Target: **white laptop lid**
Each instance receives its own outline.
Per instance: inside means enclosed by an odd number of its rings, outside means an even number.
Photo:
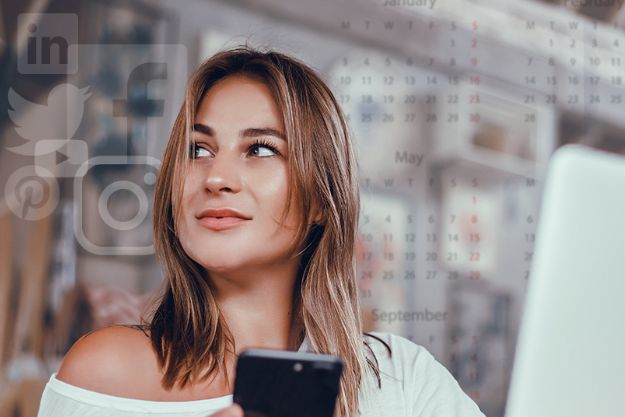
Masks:
[[[548,167],[531,269],[505,417],[625,417],[625,158],[578,145],[566,145],[555,152]]]

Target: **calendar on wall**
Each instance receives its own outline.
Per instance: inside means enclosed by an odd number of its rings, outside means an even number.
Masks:
[[[619,79],[620,53],[606,37],[605,27],[597,29],[596,40],[589,35],[594,27],[579,16],[550,23],[517,16],[506,18],[503,13],[481,14],[485,8],[475,4],[475,16],[446,4],[436,4],[431,8],[404,4],[401,19],[344,19],[337,24],[344,33],[378,34],[390,40],[395,33],[403,46],[388,51],[364,47],[350,50],[335,59],[326,76],[349,121],[358,155],[364,205],[361,220],[362,249],[358,258],[359,278],[366,325],[398,333],[428,348],[454,375],[460,384],[488,416],[503,416],[526,285],[530,277],[536,227],[547,164],[555,149],[565,143],[582,142],[614,151],[624,150],[623,131],[610,115],[622,107],[622,87]],[[506,33],[497,32],[509,27],[510,32],[536,45],[519,45]],[[598,119],[607,103],[613,103],[604,120]]]

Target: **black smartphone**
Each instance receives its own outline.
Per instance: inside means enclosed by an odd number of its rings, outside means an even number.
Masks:
[[[248,349],[241,352],[237,360],[233,401],[243,408],[245,417],[333,417],[343,366],[341,359],[334,355],[266,349]]]

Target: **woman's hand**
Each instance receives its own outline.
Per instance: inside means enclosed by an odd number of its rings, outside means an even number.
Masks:
[[[223,409],[207,417],[243,417],[244,415],[243,409],[237,404],[235,403],[230,406]]]

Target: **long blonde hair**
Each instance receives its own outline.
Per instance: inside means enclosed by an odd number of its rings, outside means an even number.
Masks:
[[[302,242],[302,256],[294,293],[293,310],[300,326],[299,341],[308,336],[312,351],[340,356],[344,365],[335,412],[338,417],[357,416],[359,388],[369,366],[373,370],[380,384],[378,365],[368,358],[363,347],[368,346],[362,331],[354,255],[360,206],[357,160],[345,118],[332,92],[313,70],[297,59],[272,50],[262,51],[245,45],[216,53],[195,71],[188,83],[184,102],[175,121],[163,159],[157,183],[154,204],[153,228],[156,254],[164,266],[166,278],[163,292],[150,321],[143,321],[141,328],[148,331],[161,368],[165,368],[162,384],[169,390],[178,382],[183,388],[189,382],[202,381],[221,370],[227,375],[224,358],[227,351],[234,351],[234,341],[213,296],[213,288],[205,270],[185,253],[177,237],[181,197],[188,161],[189,140],[195,113],[204,95],[217,81],[231,75],[242,75],[261,81],[268,86],[283,116],[285,132],[289,142],[287,159],[289,184],[283,221],[290,209],[291,193],[297,192],[297,203],[303,216],[296,233],[296,242]],[[311,218],[313,209],[318,209],[322,219],[316,223]],[[200,378],[198,371],[208,369]]]

